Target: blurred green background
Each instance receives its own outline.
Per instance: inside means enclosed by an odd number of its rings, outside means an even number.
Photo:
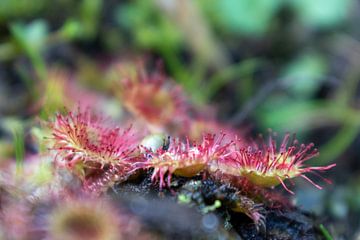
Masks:
[[[31,110],[43,93],[41,86],[45,85],[54,66],[74,73],[81,84],[95,91],[106,92],[108,87],[103,69],[114,59],[123,60],[142,57],[155,62],[162,59],[167,74],[183,86],[194,104],[201,107],[208,104],[218,109],[218,116],[221,121],[257,133],[265,133],[269,127],[278,133],[295,132],[301,141],[313,141],[319,148],[321,156],[312,162],[316,165],[337,162],[337,168],[325,176],[334,180],[333,186],[326,186],[326,191],[314,191],[302,186],[297,198],[299,205],[323,215],[323,221],[331,223],[330,231],[340,238],[353,237],[360,234],[360,167],[359,158],[360,137],[360,94],[359,90],[360,70],[360,2],[353,0],[185,0],[136,0],[132,1],[98,0],[16,0],[0,0],[0,159],[13,154],[20,160],[26,151],[17,146],[24,145],[22,135],[30,119],[36,118]],[[55,106],[46,106],[56,111],[63,102],[59,98]]]

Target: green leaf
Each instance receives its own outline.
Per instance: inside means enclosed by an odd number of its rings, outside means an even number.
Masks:
[[[15,39],[26,52],[29,53],[37,51],[40,51],[44,45],[46,39],[48,34],[48,27],[46,22],[42,20],[36,20],[29,24],[25,25],[21,23],[15,23],[10,25],[10,28],[12,32]]]
[[[360,130],[360,126],[358,125],[349,124],[345,123],[332,138],[330,138],[326,144],[322,145],[320,149],[321,153],[319,157],[316,162],[318,164],[323,164],[321,165],[327,164],[332,162],[342,154],[354,141],[358,135]]]
[[[260,119],[262,127],[266,129],[271,128],[277,131],[289,131],[294,132],[303,131],[310,128],[323,124],[327,121],[331,121],[329,114],[329,109],[326,104],[321,102],[305,101],[294,101],[290,98],[286,96],[274,96],[268,99],[262,106],[258,107],[257,112],[258,119]]]
[[[261,63],[261,59],[250,58],[229,66],[216,73],[208,79],[206,89],[206,98],[210,98],[214,96],[218,91],[222,87],[234,80],[237,79],[243,84],[244,78],[251,76],[255,71]],[[245,89],[244,92],[251,92],[250,89]]]
[[[45,63],[43,58],[41,54],[44,49],[45,43],[47,39],[48,35],[48,27],[46,22],[42,20],[36,20],[31,23],[26,25],[21,23],[14,23],[10,25],[10,30],[12,34],[14,39],[25,53],[30,59],[38,75],[41,79],[45,79],[46,71]]]
[[[17,171],[20,171],[22,168],[25,155],[25,149],[24,136],[24,132],[22,127],[14,129],[13,130],[13,137],[15,152],[16,163],[16,167]]]
[[[272,19],[284,1],[282,0],[229,0],[213,1],[205,0],[200,2],[207,12],[210,12],[210,16],[227,31],[253,36],[263,35],[268,29]]]
[[[324,58],[317,54],[312,53],[308,53],[300,56],[291,63],[286,67],[282,77],[283,81],[288,90],[292,92],[296,97],[303,98],[308,98],[314,95],[319,88],[324,78],[326,71],[326,64]]]
[[[326,240],[333,240],[333,238],[328,231],[324,226],[323,224],[320,224],[319,227],[324,236]]]
[[[181,32],[165,17],[153,6],[152,2],[146,1],[136,1],[124,6],[118,7],[115,13],[115,18],[118,24],[128,29],[134,37],[136,42],[140,47],[148,49],[170,49],[173,51],[179,47],[182,40]]]
[[[82,29],[82,33],[84,34],[83,38],[90,38],[94,37],[97,32],[99,21],[101,11],[103,2],[102,0],[82,0],[80,7],[80,19]]]
[[[43,10],[46,5],[46,0],[31,0],[33,1],[25,0],[1,0],[0,3],[0,22],[5,22],[12,18],[12,19],[19,18],[23,18],[29,16],[33,16],[39,12],[39,11]]]
[[[66,21],[59,31],[59,33],[64,39],[69,40],[76,39],[82,36],[82,31],[83,33],[81,22],[80,22],[77,20],[70,19]]]
[[[350,8],[351,0],[293,0],[289,2],[295,9],[300,19],[303,23],[308,25],[312,27],[325,28],[332,27],[341,23],[347,18]]]

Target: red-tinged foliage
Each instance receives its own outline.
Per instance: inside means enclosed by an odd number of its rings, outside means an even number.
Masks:
[[[122,66],[120,63],[117,67],[121,78],[116,87],[115,92],[120,99],[125,108],[136,117],[143,120],[151,128],[168,130],[170,128],[183,126],[187,120],[187,111],[189,107],[182,88],[168,80],[166,76],[160,71],[152,73],[147,73],[143,65],[139,64],[135,70],[131,72],[122,71]]]
[[[58,162],[63,164],[71,168],[78,162],[87,163],[98,163],[102,166],[120,161],[126,160],[134,149],[134,145],[137,140],[134,135],[130,132],[130,128],[122,131],[118,128],[105,127],[102,124],[103,119],[91,114],[89,111],[75,113],[71,112],[66,116],[60,114],[56,116],[56,120],[52,127],[54,143],[52,149],[57,151],[60,158]]]
[[[178,176],[187,177],[192,177],[201,172],[208,169],[210,165],[214,164],[221,159],[226,158],[231,153],[229,150],[233,142],[223,144],[224,133],[219,138],[212,134],[208,134],[203,137],[201,144],[190,144],[189,139],[184,143],[177,139],[172,140],[168,148],[167,149],[161,148],[154,152],[147,151],[147,161],[145,162],[139,163],[140,168],[153,168],[154,170],[152,177],[152,181],[159,181],[160,188],[172,185],[171,184],[171,178],[173,174]],[[166,176],[168,180],[165,180]]]
[[[131,167],[130,161],[137,157],[136,154],[138,138],[132,133],[130,128],[123,131],[118,127],[114,128],[104,125],[104,119],[87,111],[79,111],[75,113],[71,112],[67,115],[57,115],[55,121],[52,126],[53,143],[52,150],[56,150],[56,164],[61,167],[65,167],[85,180],[91,179],[92,184],[99,185],[99,180],[103,185],[107,181],[118,180],[127,175]],[[90,184],[88,180],[86,184]]]
[[[318,155],[317,149],[314,149],[314,144],[311,143],[307,145],[303,144],[299,145],[295,137],[290,142],[290,134],[286,134],[284,138],[279,148],[278,148],[274,139],[270,136],[267,144],[263,141],[261,145],[250,146],[246,148],[241,148],[236,152],[236,156],[233,160],[236,165],[236,170],[231,174],[237,174],[246,178],[256,185],[264,187],[272,187],[281,184],[288,192],[293,193],[284,183],[284,180],[294,178],[299,176],[305,179],[318,188],[323,189],[304,174],[312,173],[322,178],[318,173],[332,168],[337,164],[332,164],[327,166],[315,167],[311,167],[304,165],[304,162]],[[323,178],[326,182],[330,183],[327,179]]]

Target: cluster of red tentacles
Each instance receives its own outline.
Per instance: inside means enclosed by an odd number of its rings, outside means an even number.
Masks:
[[[186,112],[189,107],[181,87],[172,83],[160,70],[148,75],[143,64],[137,65],[135,72],[131,71],[121,64],[119,64],[115,69],[122,77],[121,81],[117,81],[116,94],[120,99],[126,109],[138,118],[143,120],[146,124],[156,128],[156,129],[170,126],[168,125],[183,125],[183,122],[186,121]]]
[[[318,154],[312,143],[307,145],[299,145],[295,137],[290,141],[290,135],[286,134],[278,148],[273,136],[269,137],[268,144],[264,140],[259,144],[254,144],[244,147],[238,139],[224,140],[226,135],[205,134],[200,143],[191,142],[187,138],[185,142],[178,139],[172,139],[168,146],[162,146],[157,149],[146,149],[144,155],[139,149],[138,138],[128,129],[122,131],[118,128],[114,128],[103,125],[103,120],[87,111],[74,113],[70,112],[67,116],[58,115],[52,127],[54,144],[52,148],[57,154],[56,161],[59,166],[64,166],[70,169],[82,170],[82,176],[86,179],[92,179],[90,186],[95,189],[107,184],[103,182],[112,182],[124,179],[138,169],[153,169],[152,181],[158,181],[161,188],[171,185],[171,175],[186,177],[192,177],[201,172],[206,172],[210,174],[219,174],[229,175],[245,179],[257,186],[264,187],[273,187],[280,184],[289,192],[294,193],[285,185],[284,180],[290,180],[296,177],[302,177],[321,190],[321,187],[305,175],[311,173],[323,178],[319,173],[335,166],[335,164],[319,167],[306,166],[304,163]],[[94,177],[98,175],[102,177],[98,178]]]
[[[57,115],[55,121],[52,125],[52,135],[53,145],[51,149],[56,152],[55,162],[57,166],[66,167],[84,180],[85,185],[92,189],[100,188],[107,184],[104,183],[112,182],[124,178],[132,168],[130,163],[133,159],[139,157],[134,153],[137,149],[137,136],[133,133],[130,128],[123,130],[117,127],[106,126],[103,119],[87,110],[83,111],[78,110],[78,112],[71,112],[67,115]]]

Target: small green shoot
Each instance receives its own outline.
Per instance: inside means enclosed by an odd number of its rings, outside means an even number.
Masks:
[[[222,205],[220,200],[215,200],[214,204],[212,205],[210,205],[202,209],[202,213],[205,214],[209,213],[210,212],[215,211],[216,209],[221,207],[221,205]]]
[[[180,194],[178,197],[178,203],[181,204],[189,204],[191,202],[191,198],[190,197],[183,194]]]
[[[320,224],[319,226],[320,230],[324,236],[326,240],[333,240],[334,238],[330,235],[329,231],[325,228],[323,224]]]
[[[21,172],[22,170],[25,153],[25,152],[24,133],[22,128],[18,128],[13,131],[13,138],[15,149],[16,167],[17,173]]]

